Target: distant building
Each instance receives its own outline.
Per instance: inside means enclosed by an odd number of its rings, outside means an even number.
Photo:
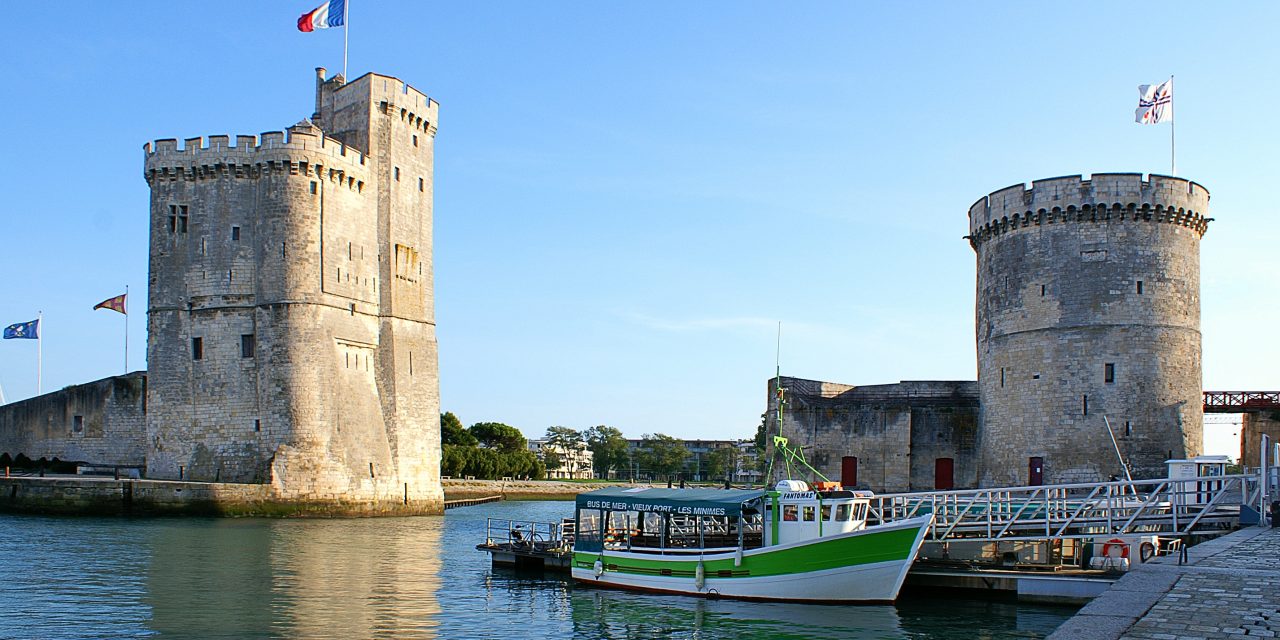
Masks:
[[[763,474],[755,467],[758,459],[754,447],[754,440],[714,440],[694,439],[678,441],[688,450],[689,455],[678,477],[691,482],[719,482],[727,479],[735,483],[758,482]],[[642,460],[643,439],[628,439],[628,472],[621,472],[617,475],[646,480],[654,480],[660,475],[645,466]],[[717,473],[713,473],[711,458],[715,451],[725,450],[723,461],[725,468]]]
[[[593,460],[592,454],[585,444],[569,447],[552,444],[546,439],[528,440],[527,446],[547,467],[547,479],[555,480],[566,479],[590,479],[594,477]],[[555,469],[548,462],[548,453],[556,459]]]

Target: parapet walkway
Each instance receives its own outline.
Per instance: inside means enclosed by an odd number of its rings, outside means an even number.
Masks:
[[[1186,565],[1177,565],[1177,557],[1166,557],[1140,565],[1083,608],[1050,636],[1048,640],[1141,640],[1238,639],[1280,636],[1280,529],[1251,527],[1189,548]]]

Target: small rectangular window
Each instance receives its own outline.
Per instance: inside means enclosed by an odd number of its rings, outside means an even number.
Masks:
[[[803,521],[808,522],[813,522],[815,519],[815,508],[812,506],[803,506]]]
[[[1140,295],[1143,294],[1143,281],[1140,280],[1136,282],[1136,293]]]
[[[838,504],[836,507],[836,521],[841,521],[841,522],[850,520],[851,513],[850,504]]]
[[[1128,437],[1132,435],[1132,429],[1130,421],[1125,421],[1125,436]]]
[[[397,182],[398,181],[400,180],[400,168],[395,166],[394,171],[394,178]]]
[[[825,505],[821,505],[820,516],[821,521],[831,521],[831,505],[827,505],[823,504]]]
[[[1088,408],[1089,410],[1088,401],[1088,395],[1082,395],[1082,407],[1083,415],[1088,415]]]
[[[1040,297],[1044,297],[1046,293],[1046,285],[1042,284],[1040,288]]]
[[[782,512],[782,519],[785,521],[798,521],[798,509],[797,505],[791,504],[783,505]]]
[[[82,432],[84,427],[84,418],[81,414],[73,416],[72,428],[73,432],[78,433]]]
[[[1115,379],[1115,363],[1104,363],[1104,382],[1109,384],[1114,383]]]
[[[245,334],[241,336],[241,358],[253,358],[255,353],[255,334]]]
[[[201,337],[192,337],[192,356],[193,360],[201,360],[203,357],[203,341]]]
[[[311,180],[310,185],[309,189],[311,195],[312,193],[313,195],[317,193],[317,183],[316,181],[312,181]]]
[[[260,432],[261,430],[261,423],[260,419],[255,419],[254,422],[254,431],[256,432]]]
[[[414,147],[418,147],[418,136],[413,134],[412,139],[412,143]]]
[[[421,176],[418,180],[418,187],[420,192],[424,192],[424,180]]]
[[[241,230],[239,226],[232,226],[231,233],[231,237],[232,241],[238,242],[240,240]]]

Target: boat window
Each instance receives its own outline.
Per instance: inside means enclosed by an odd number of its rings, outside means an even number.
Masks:
[[[815,508],[812,506],[805,506],[803,509],[803,520],[807,522],[812,522],[815,518]]]
[[[836,506],[836,512],[835,521],[849,521],[852,511],[849,504],[840,504]]]
[[[820,508],[820,519],[823,521],[830,521],[832,512],[831,505],[822,505]]]
[[[602,515],[600,510],[586,509],[578,511],[578,520],[576,527],[575,549],[585,551],[600,551],[603,545],[602,536]]]
[[[868,505],[864,503],[857,505],[857,509],[855,519],[858,520],[865,520],[867,515]]]
[[[798,509],[796,505],[783,505],[782,516],[784,521],[797,521],[797,517]]]

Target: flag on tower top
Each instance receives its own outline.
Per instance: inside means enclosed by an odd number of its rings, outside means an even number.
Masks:
[[[1173,121],[1172,83],[1174,79],[1170,79],[1157,85],[1140,85],[1138,88],[1140,96],[1139,105],[1135,114],[1135,122],[1143,124],[1154,124]]]
[[[329,0],[315,9],[299,17],[297,24],[299,31],[308,32],[318,29],[343,26],[344,22],[346,0]]]
[[[111,310],[127,315],[126,304],[127,293],[107,299],[94,306],[93,310],[105,308]]]

